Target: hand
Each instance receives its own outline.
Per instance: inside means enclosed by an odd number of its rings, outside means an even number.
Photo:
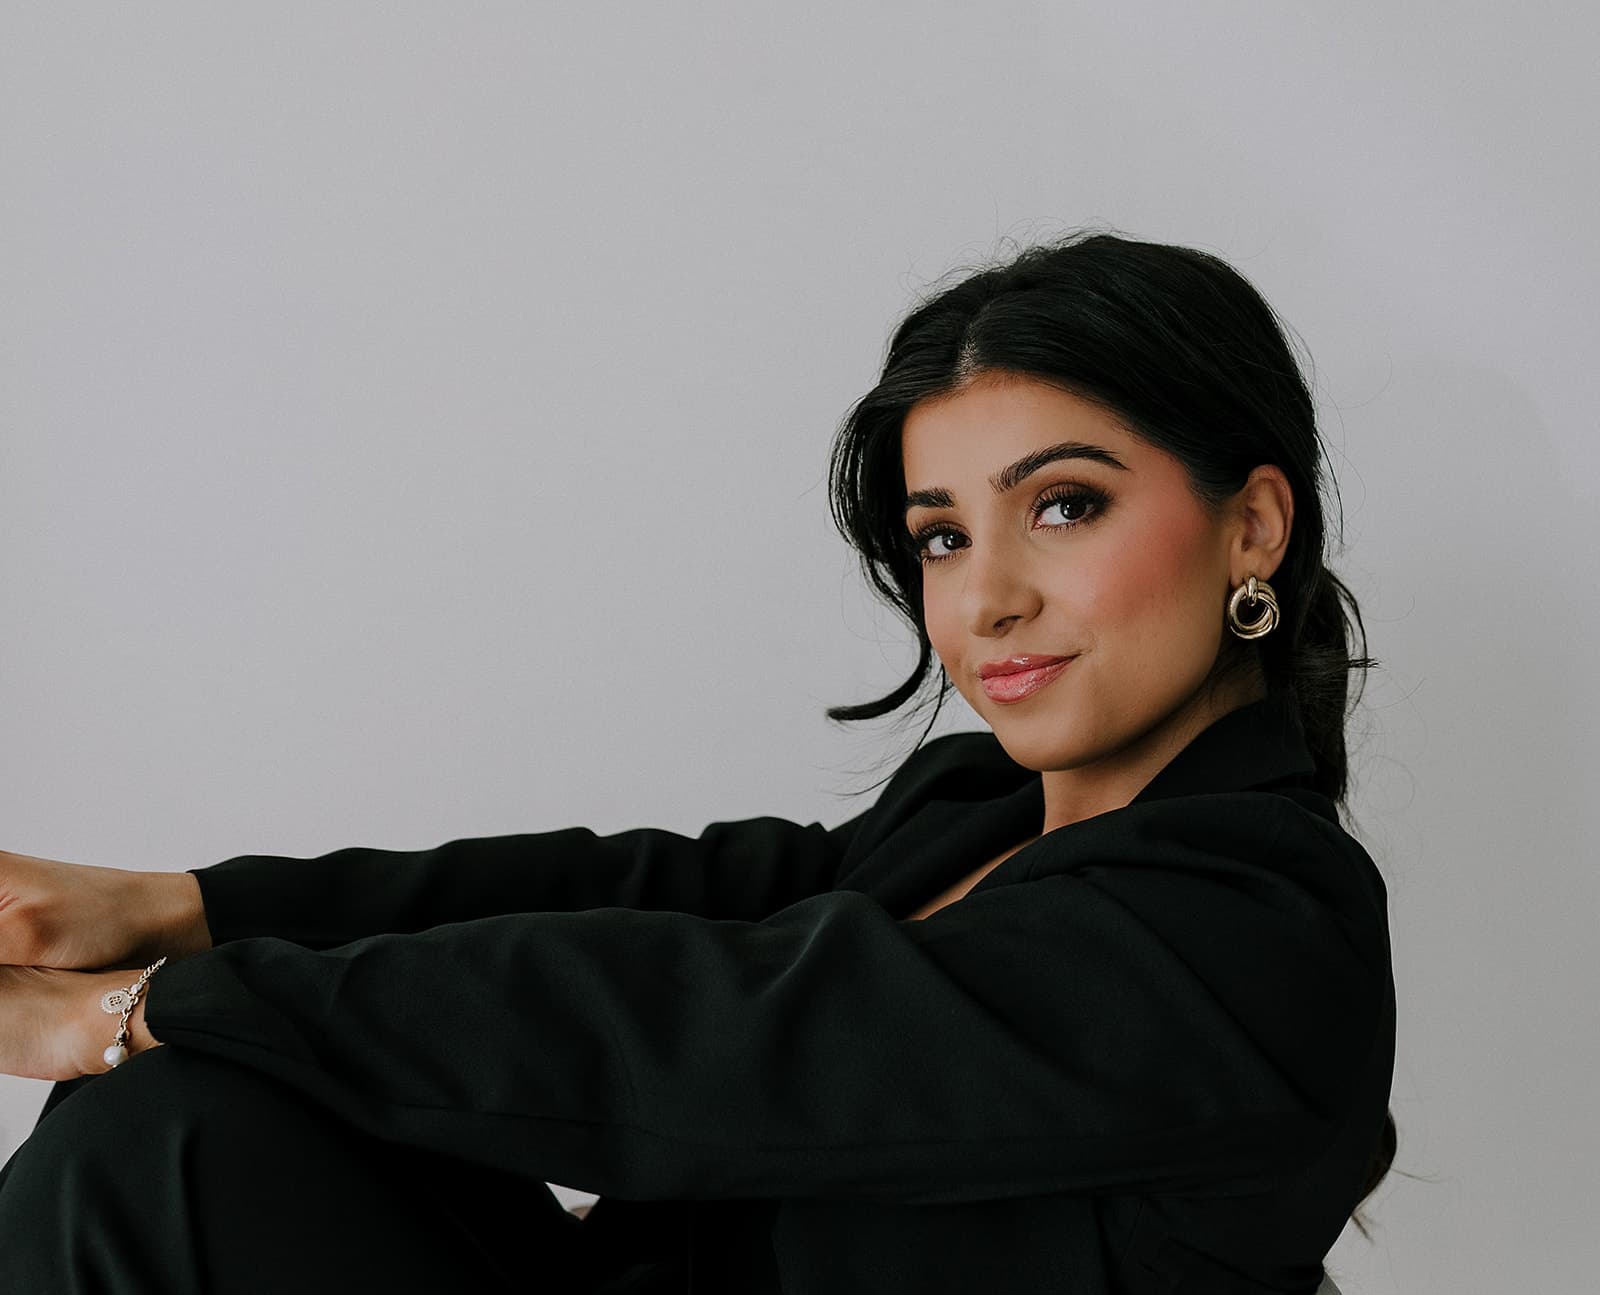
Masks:
[[[147,963],[164,954],[174,958],[212,947],[198,883],[191,873],[151,873],[71,863],[0,851],[0,965],[43,968],[94,969]]]
[[[0,966],[0,1073],[29,1078],[60,1081],[110,1070],[102,1054],[113,1041],[120,1018],[104,1012],[99,1001],[108,989],[129,987],[138,977],[139,970],[88,973],[30,966]],[[160,1045],[144,1025],[144,993],[129,1018],[129,1055]]]

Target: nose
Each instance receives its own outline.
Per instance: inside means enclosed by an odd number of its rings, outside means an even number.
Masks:
[[[967,555],[961,599],[962,613],[968,632],[977,639],[1007,633],[1015,622],[1029,620],[1039,612],[1041,599],[1024,554],[1004,540],[990,537],[981,546],[974,544]]]

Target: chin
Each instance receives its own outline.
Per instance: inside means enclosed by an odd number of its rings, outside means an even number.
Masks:
[[[1030,731],[1020,724],[1007,721],[1007,717],[1001,717],[998,722],[991,722],[990,727],[1008,756],[1018,765],[1036,772],[1057,771],[1076,767],[1084,761],[1084,751],[1076,744],[1061,740],[1062,725],[1042,727]]]

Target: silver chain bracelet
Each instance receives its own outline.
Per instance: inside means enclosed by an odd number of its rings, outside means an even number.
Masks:
[[[123,1063],[129,1057],[128,1042],[128,1027],[130,1017],[148,980],[167,960],[165,955],[144,970],[134,984],[125,989],[120,988],[107,991],[101,998],[101,1008],[108,1014],[122,1016],[113,1042],[103,1052],[103,1060],[113,1068]]]

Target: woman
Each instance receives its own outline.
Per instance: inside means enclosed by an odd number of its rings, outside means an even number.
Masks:
[[[601,837],[583,828],[451,842],[415,853],[351,848],[311,860],[248,855],[183,874],[135,874],[13,855],[0,858],[5,1071],[61,1080],[37,1129],[0,1176],[6,1289],[41,1291],[529,1290],[808,1292],[1313,1292],[1341,1227],[1393,1158],[1394,1001],[1384,883],[1338,816],[1347,784],[1344,731],[1356,603],[1327,566],[1313,402],[1272,312],[1243,278],[1207,253],[1098,234],[1037,246],[930,297],[895,332],[881,379],[842,424],[831,459],[834,515],[875,586],[908,618],[922,649],[914,675],[879,702],[830,710],[841,721],[886,715],[916,696],[937,655],[940,702],[955,687],[990,728],[928,740],[901,763],[871,807],[834,829],[767,817],[712,824],[696,839],[648,828]],[[561,1210],[546,1180],[599,1194],[586,1220]]]

